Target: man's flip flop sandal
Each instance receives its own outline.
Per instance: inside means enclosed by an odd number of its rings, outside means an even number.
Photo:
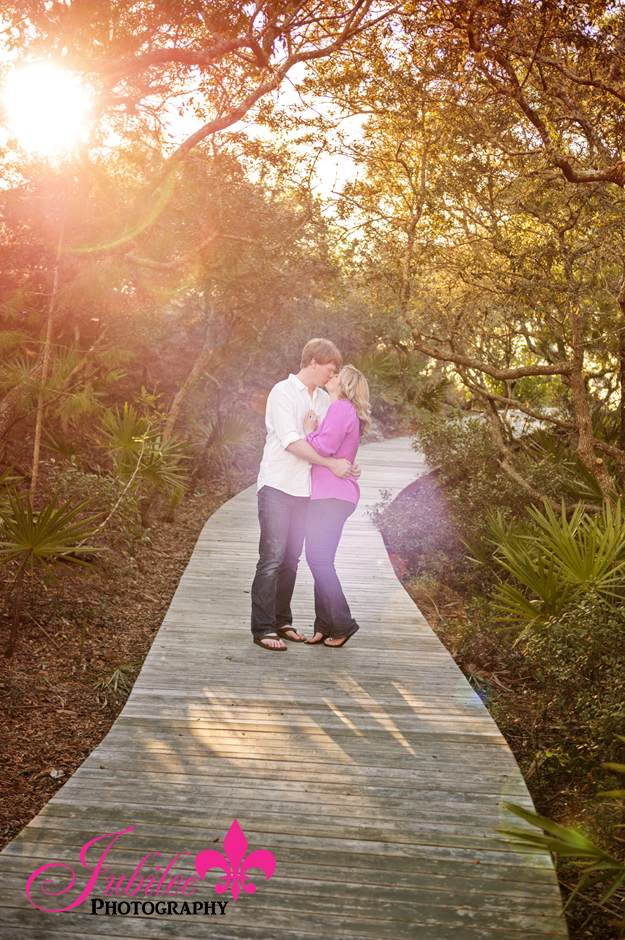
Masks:
[[[266,639],[281,639],[276,633],[271,633],[260,636],[253,636],[253,642],[261,647],[266,650],[279,652],[288,650],[286,646],[276,647],[268,645],[262,641]]]
[[[276,628],[276,632],[279,638],[293,642],[306,642],[306,637],[293,637],[288,635],[289,632],[298,633],[293,626],[287,625],[285,626]]]

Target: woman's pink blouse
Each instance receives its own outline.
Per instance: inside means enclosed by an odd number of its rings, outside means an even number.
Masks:
[[[354,405],[345,399],[339,399],[331,404],[325,417],[317,430],[307,435],[307,440],[320,455],[344,458],[354,463],[360,440],[360,425]],[[357,505],[360,495],[359,485],[353,476],[346,481],[338,477],[325,467],[313,464],[311,476],[311,499],[335,498],[352,502]]]

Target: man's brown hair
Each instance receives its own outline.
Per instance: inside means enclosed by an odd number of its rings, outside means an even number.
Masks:
[[[307,343],[302,352],[300,369],[303,369],[310,365],[313,359],[318,363],[323,365],[334,362],[337,369],[340,369],[342,364],[342,358],[340,353],[336,346],[331,341],[321,338],[314,338]]]

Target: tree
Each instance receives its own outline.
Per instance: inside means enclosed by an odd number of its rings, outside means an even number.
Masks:
[[[44,6],[37,2],[3,5],[5,47],[23,56],[49,58],[83,75],[93,94],[93,122],[87,143],[81,149],[81,164],[75,172],[84,179],[97,179],[101,193],[108,188],[109,203],[115,200],[114,179],[104,180],[108,163],[125,162],[131,172],[132,187],[122,186],[116,195],[124,205],[122,226],[112,224],[109,230],[96,213],[89,213],[96,238],[86,243],[91,257],[145,268],[151,265],[138,251],[149,235],[151,225],[171,196],[171,173],[185,163],[198,145],[241,120],[262,99],[278,88],[293,68],[334,54],[362,33],[374,28],[391,14],[392,5],[365,0],[310,3],[285,1],[266,5],[224,2],[195,2],[180,6],[124,0],[106,5],[55,2]],[[5,437],[36,384],[47,378],[47,357],[36,357],[28,382],[19,380],[0,403],[0,439]],[[67,303],[58,303],[50,315],[50,341],[61,333],[69,315]],[[173,141],[171,122],[174,117],[201,125],[177,145]],[[206,241],[205,235],[188,250],[194,256],[201,252]],[[73,286],[66,273],[63,289]],[[177,258],[172,268],[181,265],[185,258]]]
[[[407,326],[412,347],[439,362],[452,364],[461,381],[484,402],[503,468],[520,483],[525,481],[508,441],[513,431],[501,423],[510,407],[549,421],[575,437],[578,456],[607,496],[615,486],[605,458],[613,459],[623,480],[625,452],[593,430],[593,411],[600,402],[600,386],[609,389],[603,405],[612,406],[620,355],[615,339],[623,335],[617,300],[622,273],[622,184],[617,160],[621,128],[620,93],[607,72],[614,78],[621,40],[620,23],[607,6],[543,4],[539,29],[533,16],[536,5],[496,3],[417,3],[404,21],[406,46],[393,34],[377,44],[365,65],[351,60],[340,76],[320,65],[316,81],[344,112],[369,115],[362,143],[350,148],[361,175],[343,191],[342,205],[369,236],[360,258],[364,278],[379,283],[384,277],[387,301]],[[530,377],[556,378],[566,389],[565,415],[530,406],[521,392]],[[612,30],[614,55],[608,67],[602,44]]]

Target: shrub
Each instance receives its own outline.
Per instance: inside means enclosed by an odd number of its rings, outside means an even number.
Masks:
[[[52,464],[49,474],[51,488],[62,499],[90,499],[94,510],[100,512],[103,518],[108,520],[102,535],[113,547],[118,538],[122,539],[130,553],[134,557],[136,542],[146,539],[146,535],[141,523],[137,496],[134,490],[116,476],[112,476],[105,472],[95,473],[85,470],[78,461],[71,458],[62,464]]]
[[[14,569],[10,587],[13,591],[13,608],[11,634],[5,653],[7,657],[12,656],[16,646],[25,577],[45,572],[55,584],[59,584],[53,570],[59,568],[78,568],[93,567],[93,562],[84,556],[101,550],[81,544],[95,533],[95,527],[98,517],[80,518],[87,508],[92,508],[90,501],[86,500],[72,506],[69,500],[58,506],[58,494],[54,494],[39,510],[33,508],[29,494],[23,496],[11,491],[8,496],[8,505],[0,516],[0,562]]]
[[[189,480],[184,464],[189,458],[186,441],[165,440],[160,430],[161,415],[149,417],[140,416],[132,405],[126,403],[122,413],[119,409],[108,411],[104,417],[102,432],[105,450],[112,459],[118,476],[136,494],[142,524],[145,529],[150,528],[149,513],[157,492],[166,493],[169,497]]]
[[[125,482],[137,479],[135,488],[138,493],[142,483],[145,487],[170,492],[187,481],[187,475],[182,463],[188,459],[186,443],[174,440],[164,441],[156,420],[140,416],[132,406],[126,403],[123,411],[110,411],[105,414],[102,432],[106,451],[112,457],[118,477]]]
[[[579,601],[540,630],[529,632],[521,642],[525,658],[535,668],[537,707],[544,715],[555,720],[563,735],[569,739],[578,756],[585,758],[602,755],[611,759],[617,732],[625,726],[625,659],[623,652],[625,637],[625,606],[614,608],[597,598],[588,597]]]
[[[529,502],[528,493],[504,473],[498,464],[498,453],[483,419],[477,417],[444,419],[434,419],[422,425],[415,438],[414,447],[422,451],[431,466],[439,468],[439,480],[444,490],[445,501],[461,535],[469,541],[479,540],[486,534],[488,511],[499,508],[506,515],[518,515]]]
[[[439,464],[440,501],[449,508],[446,527],[456,524],[467,546],[473,541],[478,564],[470,579],[472,589],[489,593],[486,616],[478,618],[477,632],[485,637],[502,629],[502,622],[521,632],[517,648],[532,668],[537,710],[571,739],[575,754],[586,759],[613,745],[615,733],[625,725],[625,600],[625,533],[621,504],[602,504],[598,512],[585,512],[585,501],[592,495],[591,486],[573,512],[529,505],[527,495],[504,477],[497,463],[497,453],[482,419],[470,418],[430,423],[419,432],[418,441],[430,462]],[[446,528],[441,526],[439,539],[436,521],[420,546],[409,543],[425,538],[417,527],[404,534],[405,558],[419,557],[418,573],[432,573],[444,582],[452,566],[442,576],[431,561],[437,544],[446,546]],[[551,476],[552,491],[560,484],[567,494],[575,492],[571,480],[586,485],[569,459],[564,442],[555,442],[541,433],[540,450],[543,456],[553,443],[554,459],[549,458],[549,473],[553,473],[559,455],[565,462],[559,478]],[[393,504],[382,515],[401,529],[402,511]],[[547,474],[544,464],[528,459],[529,471]]]
[[[422,450],[431,466],[438,467],[448,506],[463,538],[472,543],[481,540],[488,530],[487,516],[490,512],[499,510],[504,519],[519,518],[527,508],[538,501],[529,490],[512,480],[500,466],[500,454],[491,437],[485,419],[481,417],[456,417],[447,419],[430,419],[417,430],[414,447]],[[530,433],[508,441],[507,446],[515,456],[518,473],[535,492],[551,499],[602,504],[602,495],[597,483],[574,453],[571,441],[556,431],[534,428]]]

